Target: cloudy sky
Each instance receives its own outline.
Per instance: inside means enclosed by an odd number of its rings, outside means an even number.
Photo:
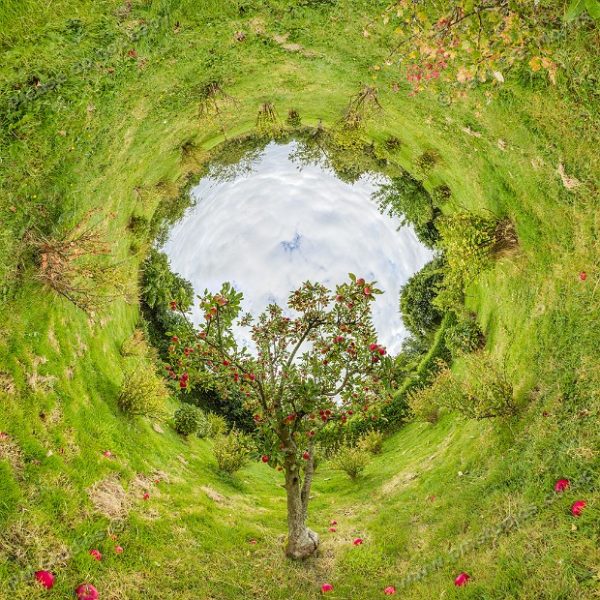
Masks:
[[[181,221],[174,226],[163,249],[170,258],[172,269],[190,281],[198,294],[206,289],[217,291],[226,280],[244,294],[243,310],[257,314],[271,301],[285,306],[288,293],[308,278],[333,288],[351,272],[368,280],[377,280],[379,288],[386,292],[375,301],[373,314],[380,341],[392,352],[398,351],[406,334],[399,311],[399,290],[409,277],[431,259],[431,251],[420,244],[411,228],[400,227],[398,220],[381,214],[371,198],[379,180],[366,176],[353,185],[339,181],[333,172],[320,166],[300,167],[289,158],[298,145],[294,142],[285,145],[269,144],[251,170],[227,181],[206,177],[191,191],[196,201]],[[193,317],[199,323],[200,315],[196,307]]]

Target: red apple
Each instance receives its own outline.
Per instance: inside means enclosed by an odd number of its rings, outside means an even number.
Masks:
[[[465,586],[468,582],[470,578],[470,577],[466,572],[462,572],[455,578],[454,582],[455,586],[460,587]]]
[[[356,546],[362,545],[364,540],[361,538],[355,538],[353,541],[353,545]]]
[[[364,278],[359,278],[356,282],[357,285],[361,287],[363,287],[365,285],[365,281]]]
[[[577,517],[581,516],[582,513],[584,508],[586,507],[587,503],[585,500],[579,500],[575,502],[574,502],[571,508],[571,512],[573,516]]]
[[[562,492],[564,491],[570,487],[570,483],[568,479],[559,479],[555,484],[554,488],[555,492]]]
[[[302,456],[302,458],[305,460],[309,460],[310,458],[310,453],[305,451]]]
[[[332,592],[334,590],[333,585],[332,585],[328,583],[324,583],[321,587],[321,592],[324,593]]]
[[[75,591],[78,600],[98,600],[99,597],[97,589],[92,585],[87,583],[84,583],[77,587]]]
[[[270,458],[266,455],[262,455],[261,459],[263,463],[268,463],[269,459]]]
[[[384,589],[384,594],[387,595],[394,595],[396,594],[396,590],[395,587],[391,586],[389,586]]]
[[[34,576],[37,582],[47,589],[51,589],[54,585],[55,581],[55,577],[52,572],[45,570],[35,571]]]
[[[121,546],[117,545],[116,547],[115,545],[115,553],[118,554],[122,554],[124,550]]]
[[[94,558],[95,560],[100,561],[102,560],[102,555],[100,551],[96,549],[93,549],[89,551],[90,556]]]

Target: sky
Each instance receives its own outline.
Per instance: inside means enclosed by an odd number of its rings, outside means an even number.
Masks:
[[[297,148],[297,142],[278,144],[271,142],[249,169],[231,178],[204,177],[192,191],[194,202],[181,220],[172,229],[163,250],[169,257],[172,269],[190,281],[198,295],[207,288],[215,293],[226,280],[244,294],[243,311],[258,314],[270,303],[275,302],[285,307],[289,293],[306,280],[318,281],[334,289],[336,284],[347,280],[349,271],[368,280],[377,280],[377,287],[385,292],[373,304],[373,321],[381,343],[392,353],[398,352],[407,334],[399,310],[399,291],[413,273],[421,269],[433,256],[431,251],[420,243],[411,228],[401,226],[399,219],[381,213],[371,196],[383,180],[381,176],[364,176],[352,185],[337,179],[333,171],[321,165],[300,166],[289,157]],[[196,305],[191,315],[198,324],[202,318]],[[239,341],[248,341],[238,330]]]

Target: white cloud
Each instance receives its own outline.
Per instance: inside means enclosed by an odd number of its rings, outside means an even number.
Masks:
[[[191,191],[196,201],[179,223],[174,226],[164,247],[173,269],[191,282],[198,293],[206,289],[217,291],[225,280],[244,293],[244,310],[257,314],[272,300],[285,306],[288,293],[307,279],[320,281],[331,287],[346,280],[349,272],[378,281],[378,286],[386,292],[377,298],[374,307],[374,322],[381,342],[393,352],[397,351],[407,334],[401,320],[398,297],[401,286],[432,257],[432,253],[419,242],[411,228],[399,227],[398,219],[381,214],[370,196],[378,186],[374,177],[365,177],[351,185],[338,180],[332,171],[316,166],[299,167],[288,158],[298,144],[277,145],[271,142],[250,173],[245,173],[230,181],[220,181],[207,176]],[[198,323],[201,315],[196,307],[193,317]]]

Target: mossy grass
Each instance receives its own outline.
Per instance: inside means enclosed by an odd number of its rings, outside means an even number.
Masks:
[[[405,598],[591,598],[597,586],[598,448],[600,313],[600,243],[598,214],[599,128],[594,25],[573,30],[567,41],[556,41],[563,66],[555,87],[540,78],[508,82],[489,98],[483,84],[450,105],[427,92],[411,98],[397,65],[385,67],[386,39],[363,36],[364,24],[378,18],[388,3],[357,0],[287,2],[282,0],[119,2],[9,0],[0,5],[0,223],[0,431],[7,433],[0,441],[0,598],[67,598],[81,581],[91,581],[105,598],[317,598],[324,580],[336,586],[331,598],[376,599],[387,585],[397,585]],[[265,138],[299,135],[304,127],[309,135],[324,129],[336,142],[336,159],[359,170],[376,159],[421,178],[426,190],[448,189],[442,209],[511,218],[519,241],[517,250],[500,257],[466,288],[466,303],[485,333],[486,349],[504,366],[526,408],[510,422],[473,422],[452,414],[432,424],[410,423],[391,436],[355,483],[324,462],[316,475],[311,525],[324,539],[320,555],[300,565],[286,561],[281,550],[285,531],[285,500],[280,473],[255,462],[230,477],[219,472],[211,451],[212,441],[181,437],[165,423],[123,418],[116,403],[128,362],[120,350],[139,322],[136,302],[114,301],[91,317],[39,284],[28,231],[58,234],[76,227],[91,210],[99,215],[113,255],[133,281],[150,243],[130,223],[141,216],[155,225],[176,217],[187,204],[187,192],[226,140],[257,134]],[[343,125],[344,114],[367,83],[376,87],[381,110],[368,112],[352,132]],[[48,566],[58,575],[55,589],[45,592],[33,583],[32,571]],[[96,485],[108,481],[114,503],[100,508]],[[552,495],[554,481],[563,476],[574,482],[567,494]],[[467,588],[455,590],[451,580],[463,569],[473,577]],[[579,520],[569,513],[570,502],[582,498],[589,503]],[[207,104],[207,85],[213,81],[223,93]],[[105,554],[102,562],[93,561],[88,554],[91,543]],[[272,119],[257,120],[261,106],[273,105]],[[300,129],[285,121],[290,108],[301,118]],[[287,32],[296,46],[286,49],[278,39]],[[426,575],[402,583],[433,562]],[[336,533],[326,533],[331,518],[339,522]],[[119,484],[127,499],[116,506]],[[352,547],[354,536],[365,538],[362,547]],[[513,515],[518,525],[501,527]]]

